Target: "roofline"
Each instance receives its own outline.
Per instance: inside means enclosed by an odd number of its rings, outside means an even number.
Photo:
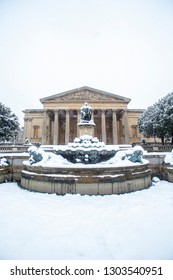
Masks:
[[[145,111],[145,109],[127,109],[127,112],[137,112],[141,113]]]
[[[49,100],[54,98],[57,97],[61,97],[61,96],[75,92],[78,92],[82,90],[89,90],[97,92],[101,94],[106,94],[113,97],[117,97],[117,98],[127,102],[129,103],[132,100],[129,98],[123,97],[123,96],[108,92],[101,90],[86,86],[84,86],[82,87],[76,88],[71,90],[65,91],[58,94],[56,94],[43,98],[40,99],[40,102],[43,103],[49,101]]]
[[[26,113],[34,112],[37,113],[42,112],[45,110],[43,109],[26,109],[21,112]]]

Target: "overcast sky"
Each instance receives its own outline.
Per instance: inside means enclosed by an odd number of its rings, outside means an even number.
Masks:
[[[83,86],[87,86],[106,91],[130,98],[129,109],[146,108],[154,103],[160,98],[173,91],[173,0],[0,0],[0,101],[11,109],[19,118],[23,126],[23,115],[22,110],[26,109],[43,108],[38,99],[51,95]]]

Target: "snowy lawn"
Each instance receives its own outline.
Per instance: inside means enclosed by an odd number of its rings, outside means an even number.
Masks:
[[[121,195],[99,196],[90,196],[72,195],[58,196],[54,194],[42,194],[27,191],[19,188],[16,183],[8,183],[0,184],[0,259],[18,259],[22,260],[29,259],[59,259],[80,260],[95,259],[99,260],[104,259],[124,259],[128,260],[133,259],[173,259],[173,184],[164,181],[160,181],[149,189],[128,194]]]

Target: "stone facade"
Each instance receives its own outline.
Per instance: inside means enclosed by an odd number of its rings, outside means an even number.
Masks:
[[[78,126],[77,125],[80,120],[80,109],[86,101],[92,108],[93,112],[92,117],[95,124],[94,130],[94,134],[98,139],[106,144],[126,144],[134,142],[140,142],[142,138],[137,129],[137,122],[140,115],[142,114],[143,110],[132,110],[128,109],[128,105],[131,99],[121,96],[85,86],[41,99],[40,100],[43,105],[43,109],[37,109],[33,110],[27,109],[24,112],[24,139],[28,138],[33,143],[38,142],[45,145],[49,145],[66,144],[73,141],[75,137],[79,136]]]

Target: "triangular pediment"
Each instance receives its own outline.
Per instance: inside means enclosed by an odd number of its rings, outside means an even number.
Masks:
[[[122,96],[111,93],[96,89],[85,86],[84,87],[78,88],[68,91],[57,94],[47,97],[40,99],[40,100],[44,105],[44,103],[53,102],[73,102],[71,101],[78,102],[100,102],[104,101],[117,102],[122,102],[129,103],[130,101],[130,99]]]

